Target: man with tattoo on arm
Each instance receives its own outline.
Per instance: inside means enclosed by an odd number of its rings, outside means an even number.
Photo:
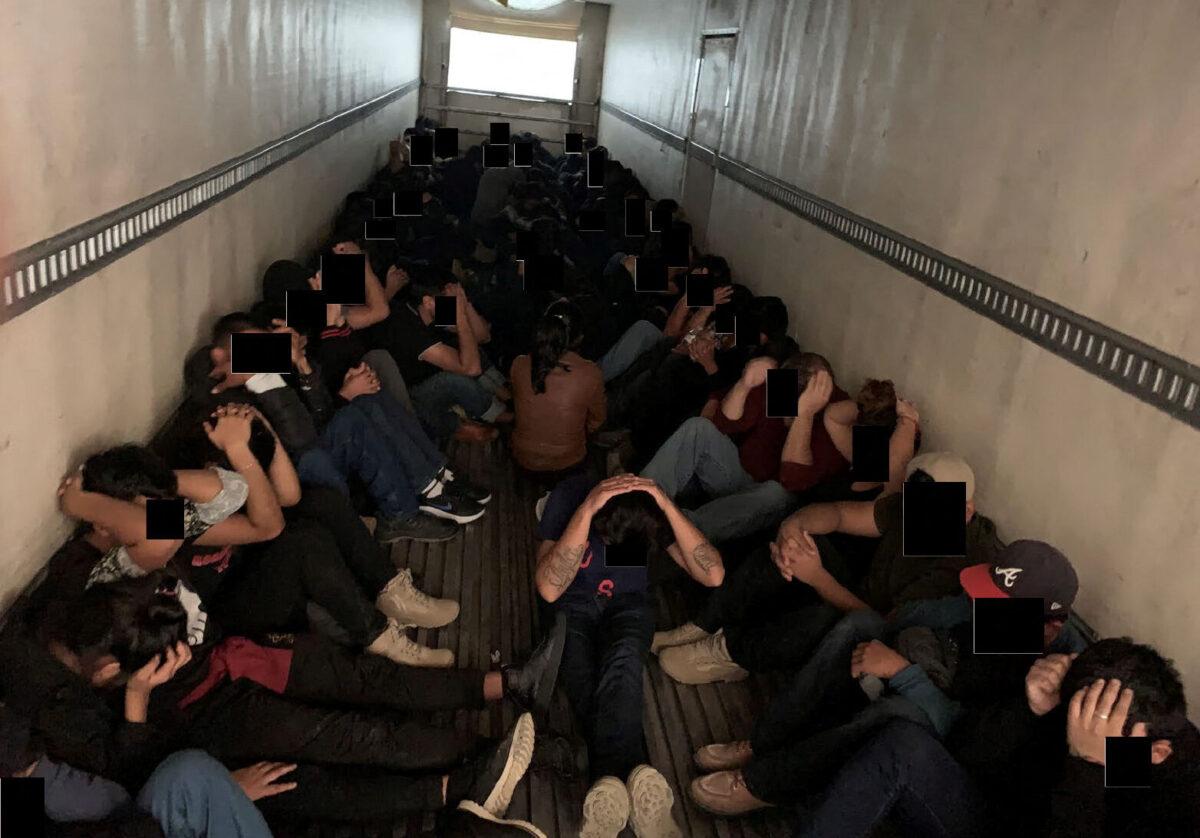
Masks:
[[[566,619],[567,637],[560,670],[561,680],[588,740],[592,785],[583,803],[583,838],[615,838],[629,823],[639,838],[683,838],[671,814],[674,797],[664,777],[647,763],[642,725],[643,664],[654,630],[654,609],[647,588],[647,565],[666,554],[695,580],[711,588],[720,585],[725,575],[721,555],[654,482],[634,475],[619,475],[596,484],[588,474],[562,481],[549,495],[539,526],[536,584],[539,595]]]

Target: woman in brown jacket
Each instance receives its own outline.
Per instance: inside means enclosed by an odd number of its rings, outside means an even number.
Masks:
[[[572,471],[583,465],[587,452],[587,437],[602,425],[606,417],[606,394],[599,367],[576,353],[583,340],[582,315],[576,304],[564,299],[551,304],[536,326],[533,353],[515,358],[509,371],[515,408],[515,424],[512,436],[512,447],[518,465],[527,470],[540,473]]]

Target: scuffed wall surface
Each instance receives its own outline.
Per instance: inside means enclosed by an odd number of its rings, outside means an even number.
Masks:
[[[52,234],[418,76],[421,7],[417,0],[215,2],[190,4],[98,2],[81,5],[56,0],[11,11],[0,24],[6,94],[0,240],[6,251]],[[115,442],[147,439],[179,402],[181,362],[216,316],[254,301],[262,271],[274,259],[305,254],[323,235],[342,198],[386,161],[387,143],[415,118],[415,92],[340,133],[234,195],[0,328],[0,405],[0,509],[5,510],[0,541],[0,607],[30,580],[70,529],[55,506],[55,489],[66,470],[94,450]],[[33,63],[39,42],[58,37],[80,40],[71,50],[57,51],[42,78]]]
[[[796,0],[749,6],[739,49],[725,148],[726,153],[1193,362],[1200,361],[1200,333],[1188,327],[1200,316],[1200,154],[1193,140],[1200,129],[1200,73],[1191,43],[1200,9],[1183,2],[953,3]],[[1003,538],[1040,538],[1060,546],[1074,561],[1082,577],[1078,612],[1104,634],[1131,634],[1176,658],[1193,698],[1200,692],[1200,653],[1190,641],[1191,604],[1200,576],[1193,558],[1200,535],[1200,484],[1192,474],[1200,452],[1200,434],[718,176],[709,239],[743,281],[788,300],[799,342],[832,358],[842,387],[854,388],[867,376],[890,377],[920,407],[927,448],[959,450],[977,470],[980,508],[998,521]],[[606,116],[604,140],[621,159],[636,159],[657,143]],[[655,25],[650,10],[621,5],[612,14],[627,32]],[[605,96],[643,117],[655,116],[611,95],[610,78],[635,79],[637,68],[606,74]],[[626,50],[612,29],[608,51]]]

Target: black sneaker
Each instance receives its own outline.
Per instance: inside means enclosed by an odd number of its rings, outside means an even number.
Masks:
[[[452,495],[480,505],[486,505],[492,498],[492,491],[474,485],[464,478],[456,476],[452,479],[447,479],[444,471],[438,476],[443,484],[443,491],[447,491]]]
[[[538,714],[538,718],[545,719],[554,691],[565,645],[566,633],[566,616],[560,612],[556,617],[554,628],[532,653],[524,665],[503,667],[502,676],[505,694],[524,710]]]
[[[470,523],[482,517],[485,511],[481,505],[457,496],[446,491],[443,483],[443,491],[435,498],[419,497],[419,510],[428,515],[462,524]]]
[[[404,519],[393,519],[378,517],[375,533],[375,540],[382,544],[388,544],[402,540],[431,543],[450,541],[459,532],[459,527],[451,521],[437,519],[425,514],[417,514]]]
[[[446,818],[446,822],[439,833],[442,838],[530,838],[546,838],[546,834],[530,822],[519,820],[506,820],[493,815],[472,801],[463,801]]]
[[[532,759],[536,737],[534,721],[530,713],[524,713],[516,721],[504,739],[495,748],[491,754],[480,760],[466,798],[494,817],[503,817],[510,803],[516,787],[524,775]]]

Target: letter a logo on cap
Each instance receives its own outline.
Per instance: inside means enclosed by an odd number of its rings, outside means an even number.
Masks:
[[[1011,588],[1015,584],[1016,578],[1023,570],[1023,568],[996,568],[994,572],[999,575],[1003,576],[1005,588]]]

